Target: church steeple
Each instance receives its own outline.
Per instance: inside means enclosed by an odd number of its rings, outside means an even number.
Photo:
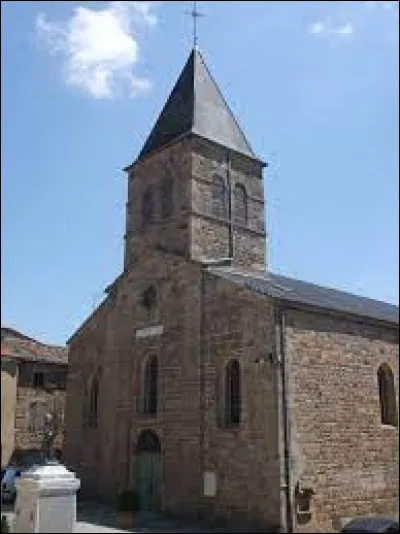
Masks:
[[[141,160],[147,156],[165,147],[178,138],[186,134],[192,133],[256,160],[258,160],[254,153],[209,71],[199,50],[195,47],[192,51],[157,121],[145,143],[137,160]]]
[[[255,154],[210,73],[199,51],[194,47],[161,113],[135,162],[125,169],[128,173],[128,197],[126,219],[125,268],[131,265],[150,250],[161,249],[180,256],[200,261],[230,257],[235,265],[263,265],[265,261],[265,245],[264,202],[262,172],[264,164]]]

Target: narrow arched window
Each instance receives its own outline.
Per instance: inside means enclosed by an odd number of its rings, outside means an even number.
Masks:
[[[246,190],[244,186],[240,184],[235,184],[234,191],[234,218],[235,222],[243,225],[247,224],[248,215],[247,210],[247,195]]]
[[[92,428],[96,428],[98,421],[98,408],[99,386],[99,381],[97,376],[92,379],[89,395],[89,409],[88,426]]]
[[[241,415],[241,387],[240,366],[238,360],[231,360],[226,367],[226,382],[225,386],[226,404],[226,422],[228,427],[237,427],[240,425]]]
[[[381,423],[393,426],[397,426],[397,414],[396,399],[394,379],[393,373],[389,365],[385,364],[380,365],[377,373],[381,416]]]
[[[145,227],[154,220],[154,196],[152,188],[149,187],[145,192],[143,196],[142,203],[142,223],[143,227]]]
[[[218,217],[226,218],[227,214],[227,193],[224,180],[219,175],[214,175],[213,179],[212,188],[212,214]]]
[[[146,311],[148,316],[148,320],[154,320],[155,313],[157,306],[157,290],[156,285],[152,284],[142,293],[141,300],[142,305]]]
[[[161,187],[160,193],[161,199],[161,214],[163,218],[171,217],[173,209],[173,180],[171,176],[166,176],[162,182]]]
[[[143,412],[148,415],[156,415],[157,411],[158,391],[158,361],[156,355],[147,360],[145,367],[144,374],[144,385],[143,392],[144,396],[143,401]]]

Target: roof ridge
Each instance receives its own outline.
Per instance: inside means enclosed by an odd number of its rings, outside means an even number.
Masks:
[[[63,350],[67,350],[67,347],[64,345],[55,344],[44,342],[32,337],[27,335],[20,331],[14,328],[10,327],[5,327],[1,326],[1,333],[9,333],[16,339],[23,341],[28,341],[50,348],[54,348]],[[6,338],[3,342],[7,342]]]
[[[249,270],[219,267],[210,269],[210,273],[224,278],[258,293],[297,305],[309,306],[321,309],[368,318],[377,321],[398,325],[399,321],[398,305],[352,293],[339,289],[328,287],[270,272],[266,272],[264,277],[259,273],[253,273]]]
[[[278,276],[285,279],[305,284],[309,286],[312,286],[316,288],[330,291],[345,294],[354,297],[368,300],[373,302],[380,303],[391,306],[399,307],[398,305],[382,300],[373,298],[368,296],[353,292],[349,290],[336,287],[319,284],[320,283],[310,282],[306,280],[276,273],[270,273],[274,276]]]

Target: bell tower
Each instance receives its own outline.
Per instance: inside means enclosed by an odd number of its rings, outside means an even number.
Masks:
[[[200,52],[194,47],[161,113],[135,162],[126,169],[128,176],[128,198],[126,218],[125,269],[133,263],[138,254],[143,255],[149,247],[156,247],[198,261],[231,258],[234,265],[265,267],[265,251],[266,245],[263,179],[262,171],[265,165],[254,153],[209,71]]]

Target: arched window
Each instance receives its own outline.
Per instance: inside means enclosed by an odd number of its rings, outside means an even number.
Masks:
[[[141,303],[146,311],[148,316],[148,320],[154,320],[155,313],[157,306],[157,290],[156,285],[152,284],[142,293],[141,298]]]
[[[143,412],[148,415],[156,415],[157,411],[158,391],[158,361],[156,356],[151,356],[147,361],[145,365],[144,373],[143,390]]]
[[[145,227],[154,220],[154,196],[152,188],[149,187],[145,192],[143,196],[142,203],[142,223],[143,227]]]
[[[237,427],[240,425],[241,415],[241,389],[240,366],[238,361],[234,359],[229,362],[226,367],[226,382],[225,386],[226,410],[226,422],[228,427]]]
[[[218,175],[214,175],[213,179],[212,190],[212,214],[218,217],[226,218],[227,214],[227,194],[224,180]]]
[[[96,428],[98,421],[98,408],[99,386],[99,381],[97,376],[92,379],[89,395],[89,409],[88,426],[92,428]]]
[[[393,373],[390,367],[386,363],[379,366],[378,373],[377,372],[381,417],[381,423],[393,426],[397,426],[397,416],[396,399],[394,379]]]
[[[246,190],[244,186],[240,184],[235,184],[234,191],[234,220],[240,224],[245,225],[247,224],[247,216],[248,218],[247,209],[247,195]]]
[[[43,431],[46,412],[46,402],[35,401],[30,404],[29,409],[29,430],[33,432],[39,432]]]
[[[160,196],[161,194],[161,214],[163,218],[171,217],[173,210],[173,180],[171,176],[166,176],[162,182],[161,187]]]

